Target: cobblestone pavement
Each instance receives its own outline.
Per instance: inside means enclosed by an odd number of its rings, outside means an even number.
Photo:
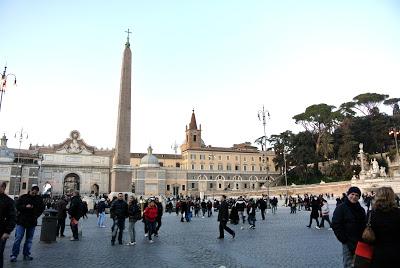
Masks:
[[[229,225],[236,233],[236,238],[232,239],[230,235],[225,233],[225,240],[218,240],[218,226],[216,214],[209,218],[195,218],[189,223],[181,223],[175,214],[164,214],[163,221],[159,237],[154,239],[156,243],[150,244],[144,236],[143,226],[141,222],[136,223],[136,235],[137,245],[133,246],[118,245],[110,246],[111,234],[110,229],[111,219],[106,219],[107,228],[96,228],[96,215],[91,215],[80,224],[83,228],[83,238],[79,241],[69,241],[70,229],[66,228],[66,238],[57,238],[57,243],[47,244],[39,241],[41,227],[37,226],[32,249],[33,262],[23,261],[20,254],[16,263],[9,263],[9,257],[13,241],[13,237],[8,241],[4,254],[6,267],[18,268],[23,267],[158,267],[341,267],[341,245],[336,239],[332,231],[325,229],[306,228],[310,212],[300,211],[296,214],[289,214],[289,208],[278,208],[278,212],[274,215],[269,212],[266,220],[262,221],[259,212],[257,215],[256,230],[249,230],[247,224],[245,229],[241,230],[239,225]],[[128,233],[124,231],[124,240],[128,240]],[[331,213],[335,205],[331,205]]]

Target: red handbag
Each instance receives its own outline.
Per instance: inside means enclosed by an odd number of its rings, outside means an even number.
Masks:
[[[365,268],[369,267],[372,260],[373,254],[373,246],[364,242],[359,241],[357,244],[355,252],[354,263],[354,267],[357,268]]]

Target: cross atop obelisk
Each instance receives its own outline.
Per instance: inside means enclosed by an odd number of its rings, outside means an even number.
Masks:
[[[129,27],[127,31],[125,31],[127,34],[127,41],[125,45],[128,47],[130,47],[130,43],[129,40],[130,34],[132,34],[132,32],[130,32],[130,31]]]
[[[111,192],[126,192],[130,191],[132,182],[132,169],[130,165],[130,151],[131,129],[131,74],[132,56],[129,41],[129,34],[131,33],[128,28],[128,37],[123,54],[123,59],[121,71],[120,90],[118,112],[117,125],[116,142],[111,173]]]

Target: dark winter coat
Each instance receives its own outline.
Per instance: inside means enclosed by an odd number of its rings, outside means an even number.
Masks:
[[[341,243],[347,245],[350,251],[354,254],[357,242],[361,240],[361,237],[366,225],[366,218],[365,211],[358,202],[355,204],[351,203],[348,199],[345,199],[344,203],[340,204],[335,210],[333,214],[332,223],[332,227],[337,238]]]
[[[128,217],[128,204],[123,200],[115,200],[112,204],[110,209],[110,213],[112,218],[124,219]]]
[[[394,208],[388,211],[374,210],[371,215],[371,226],[375,234],[376,238],[374,245],[374,252],[373,259],[371,267],[393,267],[400,264],[400,208]]]
[[[67,201],[63,199],[60,199],[57,203],[57,218],[60,219],[65,219],[67,216]]]
[[[97,206],[97,209],[98,213],[102,213],[106,211],[105,210],[107,206],[105,202],[106,201],[100,201]]]
[[[223,201],[222,201],[219,207],[218,217],[218,221],[225,221],[227,222],[229,218],[229,211],[228,204],[225,200]]]
[[[6,233],[10,234],[13,230],[15,228],[16,222],[16,210],[14,201],[9,197],[5,194],[0,194],[0,236],[5,233]]]
[[[313,199],[312,198],[311,205],[311,218],[318,218],[320,213],[319,213],[321,209],[320,203],[318,199],[317,200]]]
[[[68,212],[70,214],[71,218],[78,220],[82,217],[83,213],[83,203],[80,197],[81,196],[74,196],[71,198],[70,205]]]
[[[157,202],[156,205],[158,210],[157,217],[158,220],[162,218],[163,212],[163,207],[161,202]]]
[[[134,222],[132,221],[137,221],[141,219],[141,210],[137,203],[132,203],[128,205],[128,211],[129,221]]]
[[[37,195],[34,196],[30,194],[24,194],[18,199],[16,203],[17,213],[17,224],[22,226],[25,227],[33,227],[37,225],[37,219],[43,212],[45,208],[45,205],[43,201],[41,196]],[[32,207],[27,209],[26,205],[32,205]]]

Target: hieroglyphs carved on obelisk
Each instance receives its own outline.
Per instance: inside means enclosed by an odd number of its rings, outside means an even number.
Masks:
[[[130,192],[132,181],[132,169],[130,165],[130,151],[131,129],[131,75],[132,57],[129,40],[129,34],[131,33],[128,28],[128,35],[123,54],[123,59],[121,72],[120,89],[118,112],[117,125],[116,142],[111,173],[111,192]]]

